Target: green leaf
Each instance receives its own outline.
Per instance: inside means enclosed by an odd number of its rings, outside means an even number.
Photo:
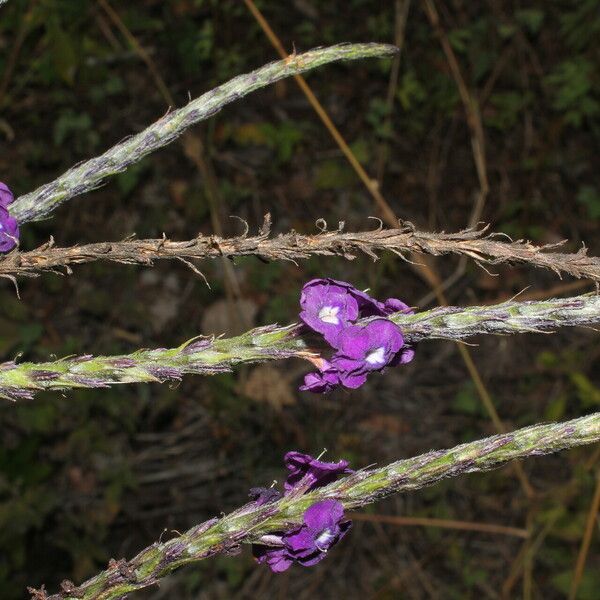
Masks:
[[[452,404],[453,409],[459,413],[470,415],[482,415],[482,405],[477,395],[473,384],[469,380],[456,395]]]
[[[594,79],[596,71],[596,65],[583,56],[575,56],[562,62],[545,78],[545,82],[554,90],[554,97],[552,103],[553,108],[557,111],[563,113],[566,122],[576,127],[582,127],[584,119],[597,117],[600,113],[600,103],[594,95]]]
[[[412,70],[408,70],[402,77],[396,94],[404,110],[411,110],[418,104],[420,104],[427,99],[427,92],[423,86],[417,78],[416,73]]]
[[[518,23],[526,27],[533,34],[537,34],[540,29],[544,19],[544,11],[537,9],[524,9],[516,11],[515,16]]]
[[[597,600],[598,596],[598,590],[600,590],[600,571],[589,568],[584,571],[578,590],[577,597],[578,600]],[[567,597],[570,590],[573,574],[573,570],[568,570],[554,575],[551,580],[553,586]]]
[[[579,372],[570,373],[570,378],[577,390],[579,398],[583,407],[588,408],[594,407],[600,405],[600,389],[591,382],[587,376]]]
[[[555,421],[559,420],[564,417],[566,409],[567,403],[566,396],[562,395],[550,401],[544,412],[544,418],[549,421]]]
[[[57,19],[51,19],[48,25],[47,32],[50,44],[52,60],[53,65],[57,73],[63,81],[69,85],[73,85],[76,71],[78,66],[78,53],[75,48],[73,40],[64,30]]]
[[[586,207],[589,217],[593,219],[600,219],[600,191],[595,187],[590,185],[586,185],[579,188],[578,193],[576,198],[578,202]]]

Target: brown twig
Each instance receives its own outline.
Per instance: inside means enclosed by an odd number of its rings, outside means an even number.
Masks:
[[[353,512],[348,514],[348,517],[356,521],[376,522],[402,526],[419,526],[479,532],[512,536],[522,538],[529,538],[529,533],[526,529],[495,524],[493,523],[484,523],[456,520],[419,517],[409,517],[390,515],[359,513]]]
[[[570,590],[569,596],[569,600],[575,600],[577,596],[577,591],[579,587],[583,574],[587,557],[600,507],[600,470],[596,476],[597,481],[594,495],[587,518],[585,530],[577,560]]]
[[[255,256],[268,260],[283,260],[294,261],[315,256],[338,256],[352,260],[359,252],[376,259],[379,252],[389,251],[401,256],[406,252],[433,255],[456,254],[470,257],[480,264],[528,264],[577,277],[600,281],[600,258],[588,256],[585,248],[574,254],[553,252],[557,245],[536,246],[527,241],[501,241],[498,234],[488,234],[486,229],[468,229],[454,233],[431,233],[416,231],[409,222],[396,229],[379,228],[371,231],[346,232],[340,227],[329,232],[323,220],[317,221],[322,232],[312,235],[302,235],[293,231],[275,236],[270,236],[271,218],[267,215],[257,236],[247,236],[247,230],[240,236],[229,238],[200,235],[188,241],[173,241],[167,238],[139,240],[132,239],[116,242],[104,242],[68,247],[55,247],[53,239],[31,251],[25,252],[17,250],[0,257],[0,276],[34,276],[42,272],[63,269],[70,275],[72,266],[101,260],[130,264],[152,265],[156,259],[180,259],[193,260],[218,257]]]

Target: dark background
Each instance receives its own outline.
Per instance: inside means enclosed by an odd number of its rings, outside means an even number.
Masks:
[[[129,557],[159,537],[164,528],[180,530],[244,503],[248,488],[283,479],[282,456],[290,448],[349,459],[357,467],[380,464],[495,433],[455,345],[431,341],[421,345],[412,364],[372,377],[361,390],[316,396],[296,391],[306,364],[286,363],[238,369],[232,376],[186,377],[180,385],[130,385],[107,390],[41,394],[35,401],[0,405],[0,598],[24,598],[26,584],[54,591],[61,579],[83,580],[105,566],[109,558]],[[229,78],[274,60],[276,53],[242,1],[195,0],[114,2],[109,6],[89,0],[11,0],[0,9],[0,178],[21,195],[56,177],[73,164],[97,154],[160,117],[168,107],[151,69],[160,75],[178,106]],[[522,463],[536,496],[529,501],[512,469],[455,479],[372,506],[370,522],[356,522],[352,533],[320,566],[276,575],[254,564],[250,554],[212,559],[181,571],[139,598],[345,597],[350,598],[561,598],[568,590],[594,488],[599,448],[589,447]],[[585,244],[598,255],[600,115],[600,2],[592,0],[464,2],[437,2],[442,28],[482,117],[489,191],[480,219],[496,230],[544,244],[567,238],[570,252]],[[180,141],[154,154],[95,192],[66,203],[46,221],[22,227],[22,248],[33,248],[53,235],[59,245],[121,239],[126,236],[188,238],[199,232],[237,234],[243,227],[228,215],[244,217],[255,232],[267,211],[272,212],[275,231],[315,232],[317,218],[355,230],[373,228],[377,207],[291,78],[233,104],[191,132],[206,148],[203,159],[214,176],[211,187]],[[399,75],[388,99],[392,61],[372,60],[330,65],[311,73],[307,80],[371,176],[381,173],[380,190],[396,214],[424,229],[454,231],[468,225],[480,188],[468,121],[455,76],[421,3],[413,1],[402,33],[403,2],[290,0],[257,2],[289,51],[348,41],[403,41]],[[97,264],[78,267],[72,277],[49,275],[20,283],[20,301],[8,280],[0,286],[0,360],[44,360],[76,353],[116,353],[178,344],[194,335],[241,331],[250,326],[296,320],[299,289],[312,276],[333,276],[422,308],[432,305],[429,286],[404,262],[388,254],[379,260],[315,259],[295,265],[244,259],[227,271],[219,260],[200,263],[212,289],[181,263],[164,261],[150,268]],[[557,334],[478,339],[471,351],[500,414],[510,428],[586,414],[600,406],[597,332],[563,329]],[[522,298],[577,294],[594,287],[525,267],[495,267],[493,277],[471,263],[447,292],[451,304],[499,302],[527,288]],[[464,520],[530,528],[531,543],[505,535],[381,523],[378,515]],[[578,597],[598,598],[600,564],[597,529]],[[443,257],[432,262],[443,278],[454,274],[459,259]],[[123,26],[148,53],[150,66],[141,59]]]

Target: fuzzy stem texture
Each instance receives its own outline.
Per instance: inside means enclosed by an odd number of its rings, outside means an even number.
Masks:
[[[308,344],[303,328],[298,323],[283,327],[272,325],[256,328],[236,337],[220,339],[210,338],[195,338],[176,348],[166,349],[139,350],[130,354],[113,356],[78,356],[45,363],[17,363],[13,361],[0,364],[0,397],[13,400],[30,399],[39,390],[65,390],[75,388],[104,388],[116,384],[139,382],[161,382],[181,379],[184,374],[192,373],[210,375],[230,371],[235,365],[296,357],[303,358],[316,357],[318,348]],[[589,294],[570,298],[523,302],[512,301],[490,306],[456,307],[440,307],[411,315],[396,312],[388,317],[401,327],[406,342],[412,344],[428,339],[461,340],[479,334],[511,334],[533,332],[547,332],[563,326],[592,326],[600,323],[600,295]]]
[[[272,503],[260,506],[250,503],[223,517],[205,522],[166,542],[157,542],[142,551],[131,560],[111,560],[106,570],[78,587],[68,580],[63,582],[59,593],[48,596],[44,590],[29,590],[35,600],[112,600],[124,598],[126,594],[154,585],[178,567],[221,553],[235,553],[241,544],[257,541],[262,535],[289,530],[301,524],[304,511],[313,503],[327,499],[334,499],[342,503],[345,509],[356,509],[393,494],[431,486],[443,479],[469,473],[485,471],[500,467],[513,460],[542,455],[600,441],[600,412],[584,417],[562,423],[542,424],[460,445],[451,449],[431,451],[416,457],[398,461],[381,468],[359,471],[338,481],[304,495],[292,494]]]
[[[102,155],[74,167],[55,180],[30,193],[17,198],[9,208],[11,215],[21,223],[43,219],[64,202],[98,187],[107,178],[123,171],[152,152],[170,143],[181,135],[191,126],[214,115],[231,102],[283,78],[302,73],[334,61],[392,56],[398,49],[390,44],[362,44],[344,44],[316,49],[268,64],[250,73],[241,75],[193,100],[184,107],[170,112],[143,131],[114,146]]]
[[[465,230],[454,233],[437,233],[419,232],[409,225],[394,229],[378,229],[373,231],[345,232],[342,228],[313,235],[301,235],[294,231],[270,237],[270,218],[268,214],[257,236],[248,236],[247,232],[237,237],[227,238],[198,235],[195,239],[184,241],[173,241],[166,238],[96,243],[63,248],[55,247],[53,240],[29,252],[15,251],[0,257],[0,276],[35,276],[45,271],[57,271],[62,268],[70,275],[72,266],[101,260],[127,264],[151,265],[158,259],[181,259],[185,261],[220,257],[255,256],[268,260],[283,260],[294,261],[315,256],[338,256],[353,260],[360,251],[376,260],[378,252],[389,251],[399,255],[417,252],[436,256],[452,253],[472,258],[479,263],[496,264],[506,263],[511,264],[525,263],[578,277],[600,281],[600,258],[589,256],[585,247],[574,254],[555,252],[557,245],[536,246],[525,240],[510,241],[500,240],[498,234],[487,234],[485,230]]]

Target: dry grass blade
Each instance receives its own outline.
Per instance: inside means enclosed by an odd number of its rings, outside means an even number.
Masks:
[[[600,509],[600,470],[596,475],[597,482],[593,499],[588,514],[583,538],[577,560],[569,596],[569,600],[575,600],[577,596],[577,592],[582,579],[586,561],[596,523]]]
[[[492,523],[485,523],[455,520],[419,517],[408,517],[389,515],[358,513],[354,512],[347,515],[352,519],[356,521],[376,522],[402,526],[419,526],[478,532],[512,536],[527,539],[529,536],[527,529],[505,526]]]
[[[393,211],[379,190],[378,182],[370,177],[357,159],[353,152],[329,116],[327,112],[319,101],[306,81],[301,75],[295,75],[294,78],[315,111],[340,148],[342,152],[375,201],[385,221],[392,226],[396,226],[398,221]],[[269,40],[282,58],[285,59],[289,56],[278,37],[270,26],[268,22],[252,0],[244,0],[246,5],[265,33]]]

